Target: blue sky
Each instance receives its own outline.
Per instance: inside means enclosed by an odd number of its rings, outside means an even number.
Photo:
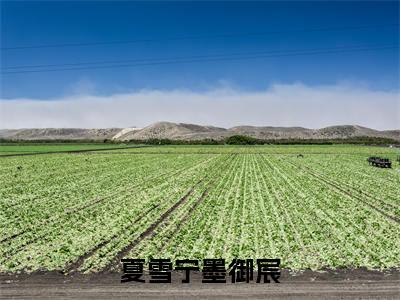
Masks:
[[[379,26],[399,23],[399,2],[250,2],[119,2],[91,1],[87,2],[71,1],[63,2],[7,1],[2,3],[1,36],[2,48],[25,46],[147,40],[151,42],[14,49],[3,49],[1,53],[2,72],[9,71],[9,67],[29,65],[43,65],[122,60],[186,57],[202,55],[228,55],[232,53],[265,52],[274,51],[283,52],[310,49],[332,49],[343,47],[399,44],[399,26]],[[229,61],[220,61],[66,71],[8,74],[1,75],[1,101],[9,101],[14,99],[53,100],[82,94],[101,97],[109,97],[116,94],[133,93],[144,90],[159,91],[184,90],[201,93],[214,89],[228,88],[238,91],[252,93],[273,88],[275,84],[292,85],[300,84],[310,87],[353,85],[372,91],[399,92],[399,61],[398,48],[385,50],[275,57]],[[204,37],[193,39],[173,40],[178,37]],[[312,31],[337,27],[349,29]],[[352,28],[359,26],[370,26],[367,28]],[[233,34],[231,37],[214,37]],[[269,34],[245,34],[273,32]]]
[[[233,34],[370,25],[397,24],[399,17],[399,3],[393,2],[294,2],[290,3],[258,2],[253,3],[223,2],[219,3],[207,2],[147,2],[45,2],[2,2],[2,47],[34,45],[153,39],[158,41],[140,43],[12,50],[2,51],[2,63],[4,67],[27,65],[55,64],[112,60],[159,58],[265,51],[287,51],[307,49],[344,47],[358,45],[399,44],[398,27],[387,27],[309,32],[292,32],[253,36],[238,36],[227,38],[207,38],[194,40],[166,41],[168,37],[197,36],[207,36],[219,34]],[[307,84],[327,84],[349,80],[365,82],[378,89],[397,89],[399,77],[398,57],[396,50],[387,50],[265,58],[251,60],[146,66],[127,68],[12,74],[2,76],[2,98],[29,97],[50,98],[82,88],[101,94],[108,94],[144,88],[159,89],[183,88],[194,89],[205,89],[223,82],[228,82],[243,89],[262,89],[275,82],[289,82],[300,81]]]

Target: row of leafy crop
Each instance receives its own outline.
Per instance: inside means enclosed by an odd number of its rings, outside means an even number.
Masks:
[[[75,192],[75,189],[69,189],[71,184],[81,187],[76,192],[83,196],[86,189],[90,192],[97,194],[102,191],[94,188],[93,184],[99,185],[97,188],[104,186],[107,191],[113,192],[118,191],[120,184],[116,184],[110,188],[110,180],[116,180],[116,183],[124,183],[124,180],[128,180],[125,175],[130,174],[133,176],[141,177],[151,175],[156,171],[163,170],[168,167],[170,168],[185,164],[189,165],[193,163],[193,159],[200,161],[207,158],[199,156],[184,157],[184,156],[167,157],[161,160],[157,157],[141,156],[134,157],[118,156],[110,158],[106,156],[102,157],[95,157],[89,160],[85,155],[74,155],[73,158],[65,159],[65,155],[60,155],[49,163],[57,166],[57,172],[50,169],[48,165],[49,161],[43,157],[40,161],[36,161],[39,169],[34,170],[25,168],[25,173],[21,173],[22,181],[13,180],[12,174],[7,180],[8,185],[0,190],[2,191],[13,192],[11,205],[27,204],[15,195],[15,189],[21,188],[23,196],[29,195],[30,190],[35,191],[41,199],[46,200],[46,205],[50,199],[47,199],[64,193]],[[69,204],[73,203],[76,198],[70,198]],[[6,202],[3,194],[2,205]],[[42,172],[40,170],[42,164],[43,166]],[[73,168],[70,167],[75,163]]]
[[[216,162],[221,157],[205,157],[201,160],[196,162],[192,160],[191,164],[174,176],[166,175],[144,183],[131,189],[129,185],[125,185],[126,193],[111,198],[92,207],[69,214],[63,216],[60,222],[46,226],[34,226],[30,232],[1,245],[1,259],[0,264],[2,271],[11,271],[22,270],[31,271],[41,269],[51,270],[64,268],[69,264],[77,261],[79,257],[86,254],[100,244],[110,239],[111,251],[119,251],[118,244],[124,242],[132,242],[132,234],[138,234],[149,226],[153,220],[159,216],[184,194],[204,173],[206,169]],[[135,170],[131,170],[131,175],[135,174]]]
[[[9,183],[8,189],[15,189],[20,186],[22,188],[24,184],[40,183],[47,182],[51,184],[60,180],[63,176],[67,176],[72,179],[78,177],[83,174],[87,174],[91,170],[98,169],[110,165],[111,158],[104,156],[100,156],[95,159],[91,159],[90,156],[80,155],[47,155],[43,156],[15,157],[2,158],[2,173],[0,179],[5,180]],[[122,159],[117,157],[111,160],[117,163]],[[21,193],[23,194],[25,190],[21,189]]]
[[[222,257],[228,260],[238,257],[244,258],[281,257],[283,266],[295,269],[351,266],[360,266],[385,268],[398,266],[400,243],[397,237],[400,226],[373,209],[360,203],[358,199],[340,191],[306,172],[301,172],[297,166],[300,160],[278,155],[252,155],[231,156],[223,155],[178,155],[142,156],[113,155],[109,165],[104,163],[102,169],[110,168],[110,178],[101,182],[104,193],[109,189],[106,200],[68,214],[67,210],[76,207],[67,201],[56,202],[62,209],[49,205],[54,217],[49,223],[40,223],[44,219],[32,217],[32,222],[25,222],[26,232],[0,245],[0,272],[10,272],[19,270],[64,269],[76,262],[79,271],[99,271],[113,263],[116,257],[180,199],[190,191],[190,196],[146,238],[139,242],[126,256],[133,257],[145,257],[191,258]],[[128,170],[119,179],[119,184],[108,180],[124,171],[124,163]],[[36,202],[44,211],[47,200],[51,204],[51,198]],[[113,169],[111,165],[119,159],[122,165]],[[330,156],[321,156],[318,161],[331,160]],[[90,203],[91,199],[81,199],[82,204]],[[54,194],[63,194],[62,190],[54,190]],[[84,260],[80,263],[79,258],[84,256]],[[81,180],[79,175],[73,180]],[[110,187],[120,190],[111,191]],[[89,184],[94,187],[95,181]]]
[[[91,171],[102,170],[107,171],[110,166],[121,167],[120,163],[132,161],[134,163],[141,160],[143,157],[136,158],[119,155],[112,157],[105,155],[75,154],[71,155],[67,154],[58,154],[56,155],[47,155],[23,157],[10,157],[2,159],[0,179],[5,180],[10,184],[9,189],[15,189],[15,186],[26,184],[47,182],[52,184],[67,176],[73,180],[84,175],[90,175]],[[145,157],[146,160],[151,159],[150,157]]]
[[[121,169],[126,161],[116,157],[112,162],[107,158],[100,157],[95,160],[90,160],[80,155],[74,155],[69,159],[64,155],[47,157],[11,158],[6,161],[13,163],[13,168],[3,169],[3,180],[8,183],[7,186],[2,187],[0,191],[2,198],[1,204],[5,206],[24,205],[31,202],[33,196],[46,200],[55,194],[54,196],[70,192],[77,192],[82,193],[89,183],[95,179],[98,181],[100,175],[105,174],[112,168],[116,170]],[[69,186],[77,182],[82,186],[77,191]],[[52,189],[57,190],[52,195]]]
[[[130,246],[135,250],[137,245],[135,241],[144,230],[154,224],[160,221],[159,225],[151,231],[150,237],[157,235],[160,228],[171,228],[171,226],[180,226],[180,220],[189,214],[190,208],[194,206],[196,202],[201,201],[202,196],[206,191],[216,177],[220,177],[225,171],[233,157],[224,156],[220,158],[211,165],[203,169],[198,171],[199,180],[192,187],[190,193],[186,194],[186,200],[174,210],[171,215],[163,219],[158,219],[159,213],[150,214],[143,220],[138,230],[138,226],[132,226],[125,232],[118,236],[118,239],[113,240],[105,247],[100,248],[79,267],[79,271],[84,272],[94,272],[102,270],[108,266],[112,269],[115,265],[119,266],[119,259],[115,259],[125,247]],[[163,211],[171,207],[177,200],[176,198],[174,202],[168,202]],[[178,220],[177,224],[171,220]],[[171,238],[167,236],[167,241]],[[161,251],[156,254],[159,256]]]
[[[193,201],[189,201],[179,209],[177,213],[171,216],[167,223],[155,229],[154,234],[143,240],[130,251],[128,255],[130,257],[155,257],[157,253],[161,253],[166,257],[172,257],[176,254],[168,252],[168,247],[171,241],[178,241],[180,232],[183,226],[188,222],[198,222],[210,220],[208,219],[201,220],[198,218],[193,219],[192,215],[198,207],[204,206],[204,201],[210,201],[208,196],[218,190],[220,196],[223,191],[230,188],[229,184],[232,177],[235,176],[237,168],[242,162],[242,157],[235,156],[232,160],[226,163],[223,167],[218,170],[212,170],[210,177],[212,177],[210,181],[205,183],[205,192],[201,192],[202,189],[197,190],[197,193],[191,197]],[[218,207],[214,207],[207,213],[211,220],[211,218],[213,213],[218,210]],[[190,242],[186,244],[180,247],[192,248],[197,246]],[[193,238],[197,235],[193,232]],[[223,218],[218,221],[222,222]],[[200,222],[197,226],[201,226]]]
[[[271,233],[274,228],[279,230],[279,224],[274,224],[273,218],[278,217],[275,205],[261,201],[257,194],[260,192],[256,179],[258,171],[254,170],[257,166],[250,156],[241,156],[239,161],[228,177],[226,182],[213,192],[199,209],[188,224],[176,237],[172,243],[167,249],[167,253],[171,255],[176,254],[179,259],[186,256],[200,259],[206,257],[225,257],[229,260],[235,257],[262,257],[268,252],[270,257],[276,253],[267,250],[276,250],[275,246],[269,248],[270,244],[275,242],[274,235],[270,236],[270,241],[265,243],[264,238],[267,232]],[[142,252],[145,257],[154,255],[154,253]],[[271,214],[268,217],[264,215],[267,211]]]
[[[67,201],[55,203],[53,206],[51,197],[50,199],[41,199],[44,206],[43,211],[52,211],[52,216],[45,218],[41,218],[40,214],[38,218],[35,214],[36,219],[32,220],[27,224],[29,229],[36,229],[42,226],[47,224],[52,225],[55,221],[62,222],[62,218],[68,216],[68,212],[72,210],[69,209],[77,207],[73,205],[72,201]],[[143,180],[135,183],[135,175],[140,174],[140,168],[137,168],[136,172],[130,172],[132,176],[128,176],[126,182],[123,182],[124,186],[119,185],[118,188],[125,191],[124,195],[117,190],[117,193],[115,193],[115,187],[110,183],[108,187],[109,194],[102,194],[97,191],[97,195],[102,198],[94,198],[97,199],[104,199],[103,202],[107,202],[115,197],[123,196],[130,192],[134,192],[135,190],[136,183],[139,183],[140,186],[147,186],[148,181],[143,181],[147,178],[138,178]],[[89,199],[84,199],[82,204],[86,205],[88,201],[90,203]],[[95,203],[94,208],[96,208],[96,206],[100,206],[100,204]],[[88,206],[87,210],[93,209],[93,207]],[[63,193],[62,189],[57,191],[61,194]],[[58,212],[53,210],[59,207]],[[34,205],[38,206],[38,203],[34,203]],[[27,234],[29,234],[31,230],[28,230]],[[92,186],[92,188],[96,188],[96,186]],[[49,205],[46,207],[47,203]],[[18,210],[16,213],[18,214]]]
[[[396,237],[400,226],[369,207],[362,206],[350,196],[342,193],[310,176],[276,156],[250,155],[242,155],[228,175],[221,177],[221,182],[194,211],[191,218],[163,249],[163,255],[173,258],[190,258],[223,257],[228,260],[239,257],[278,257],[282,259],[283,266],[294,269],[311,269],[364,266],[370,268],[386,268],[398,266],[400,244]],[[165,235],[162,231],[154,239],[146,241],[145,245],[140,248],[141,252],[134,250],[129,256],[148,258],[159,256],[159,245],[165,241]]]
[[[27,226],[32,227],[50,218],[55,219],[73,209],[78,209],[91,203],[116,196],[126,191],[126,187],[135,184],[140,184],[149,177],[159,176],[166,173],[170,174],[189,167],[195,163],[204,160],[208,157],[196,156],[187,157],[183,156],[169,157],[164,159],[140,156],[135,158],[117,157],[111,160],[107,159],[105,164],[101,164],[97,160],[93,160],[88,167],[84,157],[80,157],[80,172],[74,172],[62,164],[70,161],[57,161],[55,158],[54,163],[59,163],[61,169],[65,169],[65,173],[59,174],[55,180],[49,181],[38,178],[20,184],[13,182],[9,183],[13,188],[0,191],[2,196],[0,221],[3,229],[4,236],[12,235],[22,230]],[[47,159],[43,158],[41,162],[45,163]],[[18,188],[22,189],[21,195]]]
[[[400,174],[395,165],[392,169],[378,168],[368,165],[365,156],[361,155],[348,156],[331,155],[329,156],[315,156],[309,157],[299,160],[293,158],[289,160],[304,168],[304,166],[335,181],[340,185],[355,193],[365,196],[361,193],[368,193],[371,197],[388,203],[394,207],[393,213],[400,217],[400,187]]]
[[[322,213],[330,215],[332,224],[336,224],[336,229],[332,234],[337,236],[337,242],[340,253],[336,250],[336,266],[364,266],[372,268],[378,267],[382,268],[395,267],[398,263],[396,258],[400,253],[398,249],[400,244],[396,236],[399,229],[399,224],[392,220],[387,218],[380,213],[368,206],[362,204],[359,200],[352,196],[339,191],[328,184],[317,180],[308,174],[299,172],[293,165],[288,164],[285,160],[276,158],[271,158],[271,163],[276,167],[281,169],[283,173],[290,174],[292,178],[296,178],[295,183],[304,190],[313,195],[315,199],[320,198],[325,202],[325,209],[321,209]]]
[[[57,183],[37,180],[25,185],[25,196],[22,200],[20,196],[13,194],[13,190],[9,191],[8,197],[16,201],[11,207],[2,202],[2,217],[1,222],[4,235],[13,234],[28,227],[35,227],[50,219],[56,220],[74,209],[78,209],[96,201],[108,199],[127,191],[127,186],[131,186],[141,184],[150,177],[159,176],[176,172],[189,167],[197,161],[203,161],[206,157],[180,157],[170,158],[161,161],[157,158],[139,157],[129,160],[125,157],[120,161],[116,156],[113,160],[109,160],[103,165],[96,159],[88,170],[84,163],[80,166],[85,170],[79,176],[69,177],[70,170],[67,165],[60,167],[66,169],[66,173],[59,176]],[[80,161],[85,162],[84,157],[79,157]],[[43,158],[41,162],[46,163],[47,159]],[[159,171],[160,166],[164,169]],[[64,157],[60,156],[60,160]]]

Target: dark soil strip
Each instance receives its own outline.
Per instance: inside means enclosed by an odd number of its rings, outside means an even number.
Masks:
[[[190,208],[181,221],[174,231],[169,235],[169,238],[172,238],[177,232],[181,230],[184,225],[185,225],[189,218],[192,214],[194,210],[198,207],[200,203],[202,203],[205,198],[208,194],[208,189],[206,189],[192,207]],[[165,246],[161,249],[159,249],[159,253],[163,253],[161,252],[163,251]]]
[[[28,274],[18,274],[0,275],[0,299],[35,299],[39,300],[48,299],[54,300],[63,299],[93,299],[97,300],[104,299],[195,299],[281,299],[286,300],[293,299],[308,300],[331,299],[399,299],[399,271],[390,269],[382,272],[369,270],[362,268],[355,269],[343,268],[344,269],[315,271],[308,270],[294,273],[290,270],[285,269],[281,270],[280,284],[256,284],[257,272],[254,272],[254,280],[249,283],[230,283],[230,277],[227,275],[227,284],[202,284],[203,274],[198,271],[190,273],[191,283],[182,284],[183,275],[181,271],[172,271],[172,282],[168,284],[154,284],[148,282],[149,276],[143,276],[147,283],[120,283],[122,273],[75,274],[68,276],[55,272],[39,272]]]
[[[21,251],[27,246],[36,242],[40,240],[46,239],[46,236],[48,236],[48,233],[45,232],[35,237],[33,237],[33,239],[27,241],[21,245],[16,249],[14,249],[13,253],[10,255],[14,255],[17,253]],[[6,239],[9,240],[10,240],[19,236],[26,233],[30,232],[31,231],[27,229],[22,232],[16,234]],[[66,215],[70,214],[77,211],[81,210],[81,208],[77,208],[65,214]],[[106,199],[109,199],[107,198],[100,198],[96,203],[97,203]],[[48,221],[43,224],[39,224],[42,225],[48,225]],[[94,204],[96,204],[95,203],[91,203]]]
[[[168,218],[168,217],[177,207],[182,205],[187,199],[193,191],[194,187],[201,183],[204,178],[203,178],[194,185],[188,193],[184,196],[172,207],[159,218],[156,223],[153,224],[134,241],[132,247],[129,248],[126,253],[120,255],[123,256],[134,248],[138,243],[144,239],[149,235],[154,236],[154,229]],[[76,272],[86,259],[93,255],[97,250],[106,245],[120,235],[116,235],[108,240],[100,244],[95,248],[88,253],[82,258],[81,258],[75,263],[69,266],[65,269],[65,273],[69,273]],[[188,213],[185,217],[185,221],[190,214],[204,198],[207,193],[207,189],[197,201],[194,206],[190,209]],[[128,228],[133,224],[139,221],[143,217],[141,216],[136,220],[128,225],[124,230]],[[112,267],[112,260],[106,268]],[[143,216],[150,212],[150,211],[146,212]],[[120,251],[125,251],[125,248]]]
[[[193,186],[185,195],[158,218],[156,222],[152,224],[137,238],[133,242],[122,249],[118,253],[115,257],[103,270],[109,270],[123,258],[127,254],[140,242],[147,237],[151,235],[157,226],[170,216],[172,212],[173,212],[181,205],[186,201],[192,193],[194,188]],[[195,186],[199,184],[203,180],[200,180]]]
[[[393,204],[385,202],[384,200],[376,198],[372,195],[368,193],[361,190],[359,190],[352,186],[346,183],[342,182],[340,182],[340,184],[346,187],[355,193],[361,194],[365,196],[371,200],[375,202],[378,202],[384,206],[385,206],[390,209],[399,209],[399,207]],[[306,166],[302,167],[299,166],[294,163],[290,162],[293,165],[299,168],[302,168],[307,170],[315,174],[314,176],[319,176],[323,178],[324,176],[320,173],[313,171],[311,168]],[[336,183],[335,181],[332,181],[332,179],[329,179],[331,182]]]
[[[386,217],[396,222],[396,223],[400,223],[400,219],[398,217],[390,215],[374,205],[370,204],[369,202],[365,201],[354,193],[351,193],[346,190],[342,188],[338,185],[334,183],[330,182],[323,178],[319,177],[319,179],[328,184],[332,186],[346,194],[351,197],[356,199],[365,204],[371,208],[377,211]],[[318,177],[317,175],[313,175],[313,176]]]
[[[109,198],[110,197],[105,197],[103,198],[98,198],[93,201],[91,201],[82,206],[79,206],[75,208],[67,210],[65,213],[60,215],[56,217],[55,221],[59,221],[60,217],[62,217],[90,207],[103,201]],[[10,236],[6,237],[1,240],[0,239],[0,243],[6,242],[16,238],[30,231],[29,229],[25,229],[21,231]],[[51,223],[52,219],[44,219],[43,221],[36,225],[40,226],[49,225],[47,224]],[[24,246],[28,245],[32,242],[30,242],[24,245]],[[56,223],[58,222],[54,222],[52,224]],[[41,235],[44,236],[46,235]]]
[[[151,145],[145,145],[141,146],[133,146],[125,147],[105,148],[89,149],[75,150],[55,151],[41,152],[21,153],[16,154],[12,154],[0,155],[0,157],[8,157],[27,156],[37,155],[52,154],[58,154],[62,153],[66,154],[81,153],[91,152],[100,151],[115,150],[126,149],[139,148],[154,147]]]
[[[377,201],[386,206],[392,209],[399,209],[399,206],[389,203],[385,202],[384,200],[375,198],[374,196],[369,193],[362,190],[358,190],[358,189],[344,182],[340,182],[340,184],[347,187],[351,190],[356,193],[361,194],[371,199],[372,200]],[[302,167],[311,171],[313,170],[309,167],[305,166]],[[301,167],[291,162],[292,165],[296,165],[298,168],[302,168]],[[324,176],[322,174],[314,171],[316,173],[321,176]]]
[[[90,207],[103,201],[113,196],[113,194],[102,198],[98,198],[87,203],[84,203],[84,205],[69,209],[63,214],[57,216],[55,220],[60,220],[60,217],[65,216]],[[21,231],[10,236],[4,238],[0,240],[0,243],[6,242],[11,240],[17,237],[30,231],[29,229],[25,229]],[[139,183],[135,185],[130,187],[130,189],[135,188],[139,186],[144,182],[158,178],[166,175],[173,172],[174,171],[171,171],[160,175],[147,177]],[[50,219],[45,219],[37,225],[41,225],[39,226],[48,225],[52,220]],[[176,174],[181,172],[181,169],[180,169],[171,175],[172,177]],[[55,223],[54,221],[53,224]]]
[[[342,184],[350,189],[356,193],[358,192],[358,193],[367,197],[371,199],[372,200],[380,202],[382,204],[387,207],[391,209],[399,209],[399,206],[393,205],[395,204],[388,203],[380,199],[375,198],[374,196],[367,192],[361,190],[357,190],[357,189],[353,187],[348,184],[344,183],[340,183]]]
[[[47,233],[40,234],[42,235],[37,236],[21,245],[16,249],[15,248],[12,255],[16,255],[15,254],[21,251],[27,246],[40,240],[46,239]],[[155,178],[166,175],[169,173],[164,174],[155,176]],[[181,171],[181,169],[173,173],[176,174],[181,172]],[[0,259],[0,261],[3,259],[7,259],[7,257],[2,257],[2,259]],[[77,208],[77,209],[73,211],[75,212],[81,209]],[[3,255],[8,254],[8,257],[10,257],[10,255],[11,254],[6,253]],[[200,183],[203,180],[200,180],[196,185]],[[29,230],[25,230],[25,234],[27,232],[29,232]],[[142,183],[140,183],[136,185],[140,185]],[[22,234],[17,234],[19,235],[23,234],[21,233]],[[71,213],[70,211],[69,215]],[[169,172],[170,173],[173,171]],[[104,201],[104,198],[103,199]]]
[[[21,231],[17,233],[10,236],[6,237],[1,240],[0,239],[0,243],[9,241],[23,234],[29,230],[24,230],[22,231]]]
[[[48,234],[49,233],[44,233],[40,235],[35,237],[31,240],[23,244],[16,249],[14,250],[13,254],[9,255],[8,257],[17,253],[21,251],[27,246],[36,242],[40,240],[43,241]],[[151,211],[159,206],[160,205],[157,205],[152,207],[140,216],[140,217],[129,223],[123,230],[126,230],[130,226],[136,222],[137,222],[144,216]],[[94,252],[99,248],[105,245],[113,239],[119,236],[117,234],[113,236],[110,239],[99,244],[93,251]],[[94,253],[90,253],[90,255],[88,254],[84,255],[84,258],[86,258],[93,254]],[[73,266],[71,264],[71,268],[67,268],[72,270]]]
[[[79,211],[90,207],[98,203],[103,201],[108,198],[97,198],[93,201],[91,201],[82,206],[79,206],[75,208],[67,210],[65,213],[57,217],[56,219],[58,219],[62,216],[68,215],[77,211]],[[11,240],[17,237],[30,231],[29,229],[25,229],[21,231],[10,236],[4,238],[0,240],[0,243],[6,242]],[[49,219],[44,219],[43,221],[38,224],[36,224],[40,226],[47,225],[53,220]]]
[[[84,255],[79,257],[79,259],[73,263],[69,265],[64,269],[64,273],[68,274],[71,273],[76,272],[86,259],[93,255],[95,252],[109,243],[119,237],[119,232],[124,231],[134,224],[140,221],[140,219],[141,219],[148,214],[153,210],[160,206],[159,203],[158,205],[152,206],[152,207],[141,214],[134,220],[130,222],[121,230],[117,233],[112,236],[108,239],[102,242],[97,245]]]
[[[24,249],[27,245],[31,244],[41,239],[46,237],[47,233],[45,233],[33,238],[33,240],[28,241],[14,250],[13,255]],[[188,196],[192,193],[194,187],[192,187],[188,194],[187,194],[181,199],[172,207],[168,210],[171,210],[170,212],[168,211],[162,216],[159,218],[162,218],[165,214],[167,218],[171,212],[177,208],[181,203],[185,201]],[[11,239],[23,234],[29,232],[29,230],[24,230],[24,232],[19,233],[9,237],[5,239],[7,240],[11,240]],[[70,214],[74,212],[78,211],[82,209],[82,207],[78,207],[67,213],[65,214]],[[158,175],[151,178],[152,179],[165,175],[172,172],[172,171],[165,174]],[[97,203],[104,200],[106,198],[102,198],[100,199],[96,199],[95,203]],[[91,256],[97,249],[95,249],[90,255],[84,256],[87,258]],[[107,244],[107,243],[111,241],[112,240],[108,240],[104,245],[100,245],[98,248],[99,248]],[[202,182],[204,178],[195,184],[195,186]],[[177,170],[174,174],[181,172],[181,170]],[[158,225],[159,224],[154,224],[153,223],[154,227]],[[68,267],[68,271],[72,268]],[[140,183],[134,186],[140,185],[142,182],[141,183]],[[155,208],[157,207],[153,207],[151,210]],[[47,222],[45,223],[49,223],[48,219]],[[161,221],[158,223],[161,223],[162,219]],[[137,222],[138,220],[134,221]],[[105,197],[108,198],[110,197]]]
[[[318,175],[308,169],[302,168],[291,162],[290,161],[291,164],[304,170],[313,176],[326,184],[331,186],[345,194],[361,202],[380,213],[386,217],[396,222],[396,223],[400,223],[400,219],[398,217],[390,215],[374,205],[370,204],[369,202],[365,201],[355,193],[351,193],[345,189],[339,186],[338,184],[324,178],[320,175]],[[377,199],[371,199],[378,202],[380,201]]]
[[[186,194],[177,202],[162,215],[158,219],[156,222],[151,225],[136,239],[130,244],[121,250],[119,252],[115,257],[103,270],[103,272],[110,271],[115,265],[119,265],[121,259],[137,246],[141,241],[150,236],[154,236],[154,231],[161,223],[166,222],[167,218],[180,206],[184,204],[192,193],[194,188],[202,182],[207,176],[207,174],[195,184],[187,194]],[[206,189],[193,207],[189,211],[185,218],[187,219],[200,202],[204,199],[207,194],[207,189]],[[230,155],[229,157],[234,158],[235,156]],[[214,177],[218,174],[216,173],[212,176]]]
[[[190,191],[165,213],[140,236],[128,246],[121,250],[114,260],[113,260],[105,267],[103,271],[111,271],[112,267],[120,263],[120,259],[122,258],[132,250],[142,241],[148,237],[152,238],[157,235],[154,230],[161,224],[164,223],[168,223],[167,219],[171,213],[184,203],[193,191],[194,187],[202,182],[206,176],[195,184]],[[196,201],[192,207],[187,212],[180,223],[180,225],[184,224],[188,220],[192,213],[197,207],[204,199],[207,195],[210,188],[214,183],[211,179],[208,183],[212,182],[210,186],[208,187]],[[175,233],[181,229],[179,225],[170,236],[172,237]],[[219,174],[215,173],[212,178]],[[233,158],[235,156],[229,156]]]
[[[115,234],[107,240],[100,243],[83,256],[79,257],[77,261],[65,268],[63,273],[70,274],[78,271],[78,270],[85,260],[92,256],[96,251],[105,246],[112,241],[119,237],[119,234]],[[207,189],[196,202],[193,207],[192,206],[185,216],[181,223],[181,224],[185,223],[189,216],[192,212],[204,198],[207,194]],[[142,218],[160,205],[151,208],[142,214],[137,218],[133,221],[128,224],[122,231],[124,231],[134,224],[140,221],[141,217]],[[179,229],[178,227],[171,236],[176,233]],[[155,236],[154,232],[150,236]],[[132,247],[130,250],[134,249]]]

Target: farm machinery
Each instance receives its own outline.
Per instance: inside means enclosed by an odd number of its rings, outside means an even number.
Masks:
[[[385,168],[391,168],[392,166],[392,162],[387,158],[373,157],[369,157],[367,160],[369,164],[376,167]]]

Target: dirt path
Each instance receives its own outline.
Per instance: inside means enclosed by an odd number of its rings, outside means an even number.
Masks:
[[[284,270],[280,279],[280,284],[267,284],[245,283],[209,284],[201,283],[201,273],[195,273],[191,275],[191,284],[181,284],[182,273],[172,273],[173,283],[169,284],[131,283],[120,283],[121,274],[109,273],[90,275],[77,274],[73,276],[67,276],[57,273],[37,273],[30,275],[0,275],[0,299],[150,299],[182,299],[186,298],[229,299],[249,298],[254,299],[391,299],[400,299],[400,289],[399,270],[391,270],[386,272],[370,271],[363,269],[347,270],[316,272],[308,271],[301,274],[294,275]]]

